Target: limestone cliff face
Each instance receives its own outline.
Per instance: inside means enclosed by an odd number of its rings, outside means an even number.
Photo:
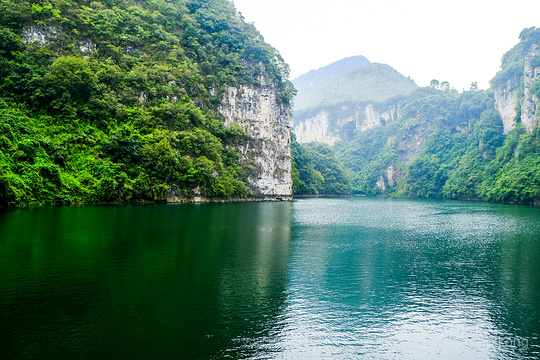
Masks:
[[[306,143],[315,142],[326,143],[332,146],[336,141],[340,140],[339,129],[337,124],[331,124],[329,117],[329,113],[325,111],[321,111],[316,114],[305,119],[299,120],[294,122],[293,126],[295,134],[299,143]]]
[[[531,87],[533,83],[538,77],[540,74],[540,66],[534,67],[532,64],[532,60],[538,57],[539,51],[539,46],[533,43],[525,59],[524,74],[524,94],[520,100],[521,106],[521,121],[523,125],[528,132],[532,132],[533,129],[538,126],[538,117],[537,113],[539,101],[539,97],[531,93]]]
[[[523,93],[520,94],[518,85],[515,80],[510,79],[506,82],[498,85],[494,87],[495,105],[502,118],[504,126],[504,133],[507,133],[515,127],[516,119],[516,109],[518,102],[521,109],[520,120],[526,130],[530,133],[538,124],[538,110],[539,100],[538,96],[531,94],[531,87],[533,83],[540,75],[540,67],[532,65],[534,59],[538,57],[539,49],[537,44],[532,44],[525,58],[523,72]]]
[[[254,197],[265,199],[290,199],[292,195],[292,177],[290,143],[290,113],[289,106],[279,102],[276,89],[268,86],[259,87],[240,85],[236,87],[229,87],[222,98],[219,112],[224,116],[226,127],[236,122],[252,139],[237,149],[241,152],[241,162],[249,168],[248,180]]]
[[[513,85],[512,81],[508,80],[505,84],[502,84],[496,87],[494,92],[495,98],[495,105],[501,116],[503,122],[505,134],[512,130],[515,125],[516,110],[515,110],[518,94],[518,90],[517,86]]]
[[[383,125],[398,118],[401,113],[400,105],[396,103],[386,106],[377,105],[372,103],[360,103],[358,104],[346,104],[340,105],[338,110],[332,109],[322,109],[315,113],[304,112],[297,114],[293,117],[293,126],[295,134],[299,143],[319,142],[334,145],[336,141],[344,140],[353,136],[355,132],[364,131],[368,129]]]
[[[364,118],[360,118],[360,121],[356,123],[356,128],[361,131],[362,131],[378,126],[384,125],[388,122],[396,120],[401,114],[401,110],[399,104],[394,104],[390,106],[386,107],[377,107],[372,104],[368,104],[365,108],[364,112],[365,116]]]

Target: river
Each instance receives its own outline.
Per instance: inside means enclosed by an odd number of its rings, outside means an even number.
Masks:
[[[292,202],[118,206],[54,207],[0,211],[0,358],[15,359],[464,359],[540,359],[540,208],[469,202],[372,198],[298,199]]]

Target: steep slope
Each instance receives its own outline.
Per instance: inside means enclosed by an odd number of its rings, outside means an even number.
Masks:
[[[379,105],[379,112],[396,113],[393,121],[382,122],[335,143],[334,148],[338,156],[352,176],[353,193],[358,194],[457,199],[472,199],[498,202],[540,205],[540,130],[539,126],[540,58],[537,51],[540,46],[540,29],[530,28],[521,33],[519,43],[503,57],[501,70],[492,81],[493,88],[485,91],[468,91],[461,93],[447,89],[420,88],[394,102]],[[297,164],[297,169],[306,169],[305,164]],[[300,173],[299,179],[311,179]],[[307,189],[311,188],[309,181],[303,185]],[[345,127],[339,131],[349,131]]]
[[[313,92],[319,91],[324,88],[325,84],[342,77],[357,70],[361,67],[370,64],[369,60],[363,56],[354,56],[348,58],[342,59],[322,68],[316,70],[312,70],[305,74],[304,74],[293,80],[293,83],[298,92],[294,100],[295,106],[298,110],[305,108],[304,103],[309,100],[309,95]]]
[[[297,87],[298,95],[294,103],[294,108],[295,112],[301,112],[343,103],[357,102],[382,102],[399,95],[407,95],[413,90],[417,88],[413,81],[403,76],[387,64],[370,63],[360,66],[358,69],[350,71],[341,76],[323,83],[312,89],[305,98],[300,88]],[[296,87],[296,80],[293,82]]]
[[[292,181],[290,164],[289,105],[293,92],[292,84],[287,80],[288,68],[275,49],[269,46],[253,26],[244,22],[228,0],[87,1],[83,0],[22,1],[4,0],[0,4],[0,204],[9,206],[137,201],[192,201],[207,198],[255,197],[262,198],[291,197]],[[274,154],[270,161],[259,154],[268,152]]]
[[[293,127],[299,143],[318,142],[323,142],[331,145],[336,141],[347,138],[353,135],[355,131],[361,131],[379,125],[383,122],[394,120],[397,115],[398,107],[389,112],[379,110],[381,104],[397,96],[406,95],[418,87],[413,81],[405,77],[386,64],[366,63],[365,57],[345,59],[318,70],[309,73],[293,81],[298,90],[298,94],[294,102]],[[322,81],[313,81],[312,88],[307,88],[306,84],[310,78]]]
[[[513,129],[517,123],[521,123],[529,133],[538,125],[538,111],[540,91],[540,59],[539,55],[540,33],[536,28],[524,29],[520,36],[521,41],[517,45],[504,55],[501,68],[499,72],[491,82],[491,84],[495,92],[496,106],[501,115],[503,120],[505,134]]]

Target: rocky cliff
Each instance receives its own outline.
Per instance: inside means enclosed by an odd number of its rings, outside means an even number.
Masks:
[[[350,139],[354,134],[374,127],[383,125],[396,119],[401,111],[395,99],[408,95],[418,87],[413,80],[404,76],[386,64],[371,63],[364,57],[358,56],[341,60],[322,68],[303,75],[293,81],[298,90],[298,94],[294,101],[293,128],[299,143],[319,142],[332,145],[338,141]]]
[[[538,57],[539,53],[539,47],[537,44],[533,44],[525,58],[524,73],[523,75],[524,89],[523,95],[520,100],[521,114],[521,121],[528,132],[532,132],[532,130],[538,126],[538,113],[539,97],[531,91],[535,81],[539,78],[540,72],[540,66],[533,64]]]
[[[292,189],[290,121],[290,112],[289,107],[278,101],[277,93],[275,88],[266,86],[259,87],[240,85],[236,87],[229,87],[222,99],[219,111],[225,118],[225,126],[229,126],[234,123],[239,125],[251,138],[247,143],[238,146],[241,156],[240,161],[249,169],[248,182],[253,194],[256,198],[271,199],[292,199]]]
[[[538,63],[539,47],[537,43],[530,44],[523,57],[523,63],[515,67],[519,70],[513,76],[509,77],[503,81],[495,81],[494,84],[495,105],[500,114],[503,121],[505,134],[512,130],[518,121],[522,123],[527,132],[532,132],[533,129],[538,126],[538,114],[539,98],[535,91],[535,82],[539,79],[540,73],[540,66]]]
[[[295,134],[299,143],[319,142],[331,145],[338,141],[350,139],[356,133],[379,126],[384,125],[389,122],[396,120],[401,114],[401,107],[398,100],[384,105],[372,103],[342,104],[338,106],[330,107],[322,107],[314,112],[303,112],[295,114],[293,121],[293,126]]]
[[[288,79],[288,67],[277,50],[267,44],[254,26],[245,22],[230,0],[190,0],[175,2],[142,0],[135,2],[98,2],[52,0],[41,4],[28,0],[2,0],[0,4],[0,134],[0,206],[13,206],[134,202],[175,202],[226,201],[240,199],[290,199],[292,191],[289,122],[289,106],[295,91]]]

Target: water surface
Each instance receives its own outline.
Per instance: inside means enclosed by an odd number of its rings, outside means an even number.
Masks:
[[[179,359],[239,358],[258,359],[535,359],[540,358],[540,208],[460,202],[354,198],[350,199],[303,199],[292,202],[185,205],[117,206],[22,209],[0,213],[0,355],[10,359]]]

